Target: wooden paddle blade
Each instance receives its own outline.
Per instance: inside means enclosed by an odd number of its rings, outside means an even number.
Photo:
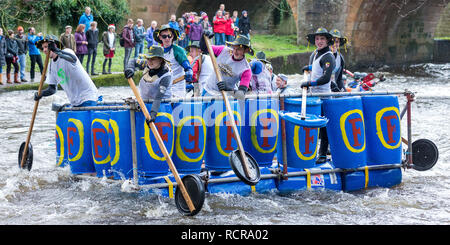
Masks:
[[[18,164],[19,168],[26,169],[29,171],[31,170],[33,162],[33,151],[31,143],[29,143],[27,148],[27,152],[24,156],[25,145],[26,147],[26,142],[23,142],[20,147],[18,155]],[[25,156],[25,159],[23,163],[22,162],[22,157]]]
[[[182,178],[182,181],[190,197],[195,208],[195,210],[191,211],[186,201],[183,196],[182,192],[178,185],[175,193],[175,202],[176,206],[180,213],[186,216],[193,216],[199,213],[204,203],[205,197],[205,188],[204,184],[201,179],[198,175],[187,175]]]
[[[244,170],[243,162],[242,162],[240,154],[239,149],[235,149],[237,150],[232,151],[229,156],[229,162],[233,171],[239,179],[240,179],[245,183],[252,186],[256,185],[259,182],[260,178],[260,170],[258,165],[255,159],[247,152],[245,152],[245,154],[248,166],[249,171],[247,176]]]

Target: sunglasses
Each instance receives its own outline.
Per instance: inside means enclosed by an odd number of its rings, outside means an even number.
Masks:
[[[170,35],[161,35],[159,36],[163,39],[169,38],[172,38],[172,35],[168,34]]]

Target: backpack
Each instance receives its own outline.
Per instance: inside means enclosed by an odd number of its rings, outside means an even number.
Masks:
[[[124,47],[124,41],[125,43],[123,36],[122,37],[123,33],[123,29],[121,33],[119,33],[118,37],[119,35],[119,43],[121,47]]]

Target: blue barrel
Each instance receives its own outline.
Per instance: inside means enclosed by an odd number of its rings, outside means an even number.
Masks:
[[[175,130],[175,153],[172,158],[175,166],[180,174],[187,174],[200,173],[202,164],[204,159],[206,142],[206,123],[203,117],[203,102],[183,102],[181,103],[175,103],[172,115],[174,116]]]
[[[209,170],[224,171],[231,170],[228,157],[231,151],[237,149],[237,143],[234,137],[234,133],[229,121],[225,105],[225,103],[221,100],[209,102],[204,112],[204,117],[207,124],[207,142],[205,156],[205,165]],[[242,122],[240,114],[240,109],[238,101],[234,100],[230,100],[230,106],[231,106],[238,131],[241,132],[240,130]]]
[[[320,98],[316,97],[307,97],[306,104],[306,113],[309,114],[317,115],[321,115],[321,109],[322,101]],[[285,111],[296,112],[301,112],[301,110],[302,98],[287,98],[283,101],[285,101],[284,109]]]
[[[67,130],[68,117],[71,113],[64,111],[57,113],[55,132],[56,148],[56,162],[57,166],[64,167],[68,165],[69,163],[68,159]]]
[[[109,135],[110,143],[109,152],[111,160],[111,167],[113,174],[113,179],[133,179],[133,163],[132,148],[131,133],[130,114],[130,110],[121,110],[119,111],[112,111],[109,121]]]
[[[305,120],[301,119],[300,113],[296,112],[291,112],[281,111],[279,112],[281,119],[285,122],[286,144],[287,166],[293,168],[300,168],[302,169],[315,167],[317,153],[319,132],[319,128],[326,126],[327,120],[317,115],[308,114]],[[277,159],[280,164],[284,163],[282,147],[282,143],[280,143],[277,149]],[[282,142],[282,133],[278,133],[279,142]]]
[[[338,168],[353,168],[366,166],[366,148],[365,125],[362,102],[360,97],[347,97],[343,98],[329,99],[323,101],[324,105],[324,114],[329,120],[327,127],[327,133],[334,166]]]
[[[72,174],[96,173],[96,172],[92,155],[91,146],[91,111],[70,111],[68,116],[67,131],[68,158]]]
[[[92,154],[97,175],[97,177],[110,177],[113,175],[111,171],[111,162],[109,147],[110,143],[109,138],[109,127],[110,111],[91,111],[91,138]]]
[[[401,123],[400,118],[399,105],[397,96],[367,96],[362,98],[364,113],[364,117],[366,125],[365,129],[367,144],[367,165],[394,164],[401,163],[402,159]]]
[[[136,131],[137,153],[138,170],[139,176],[146,177],[152,177],[164,175],[168,174],[169,168],[165,158],[151,130],[145,120],[145,116],[141,111],[136,114]],[[172,157],[174,146],[174,137],[175,131],[171,105],[167,103],[161,103],[155,124],[167,150]],[[151,104],[145,104],[150,113],[151,108]]]
[[[241,127],[242,135],[241,137],[244,149],[253,156],[260,167],[268,167],[272,165],[273,159],[276,153],[277,143],[278,142],[277,137],[279,130],[279,120],[278,111],[279,101],[275,99],[262,99],[256,100],[252,99],[250,100],[246,100],[244,113],[245,117],[243,118],[244,123]]]

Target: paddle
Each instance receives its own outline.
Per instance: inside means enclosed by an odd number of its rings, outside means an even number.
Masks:
[[[236,124],[233,113],[227,95],[225,91],[221,91],[229,118],[238,147],[238,149],[230,153],[230,163],[232,168],[237,176],[245,183],[251,185],[256,185],[259,181],[260,177],[260,173],[258,165],[251,155],[244,150]],[[222,81],[221,73],[219,70],[215,55],[210,44],[208,36],[204,36],[205,41],[218,81]],[[252,173],[249,164],[251,164],[254,171]],[[242,175],[241,169],[244,171]],[[239,154],[239,157],[236,155]]]
[[[197,214],[199,210],[196,211],[196,208],[193,203],[190,197],[182,180],[181,180],[177,170],[172,160],[156,127],[154,122],[150,122],[149,125],[165,158],[168,165],[175,178],[176,181],[181,190],[181,192],[189,208],[190,214],[192,215]],[[150,119],[150,115],[140,94],[132,78],[128,78],[128,82],[139,104],[146,119]]]
[[[307,91],[307,87],[303,87],[302,90],[302,96],[301,113],[301,119],[304,120],[306,119],[306,101]],[[307,76],[308,78],[307,71],[304,71],[304,74],[303,81],[307,81]]]
[[[173,79],[172,85],[177,84],[179,82],[184,80],[185,78],[184,74],[183,76],[181,76],[177,78],[174,80]]]
[[[30,143],[31,137],[31,136],[38,107],[39,103],[38,99],[35,103],[31,121],[30,126],[28,132],[26,141],[21,144],[19,151],[19,157],[18,159],[19,163],[19,167],[22,169],[27,168],[30,172],[32,165],[33,160],[32,147]],[[43,70],[40,82],[38,89],[38,95],[40,96],[42,92],[43,83],[44,83],[47,71],[49,60],[49,53],[47,53],[46,56]]]

